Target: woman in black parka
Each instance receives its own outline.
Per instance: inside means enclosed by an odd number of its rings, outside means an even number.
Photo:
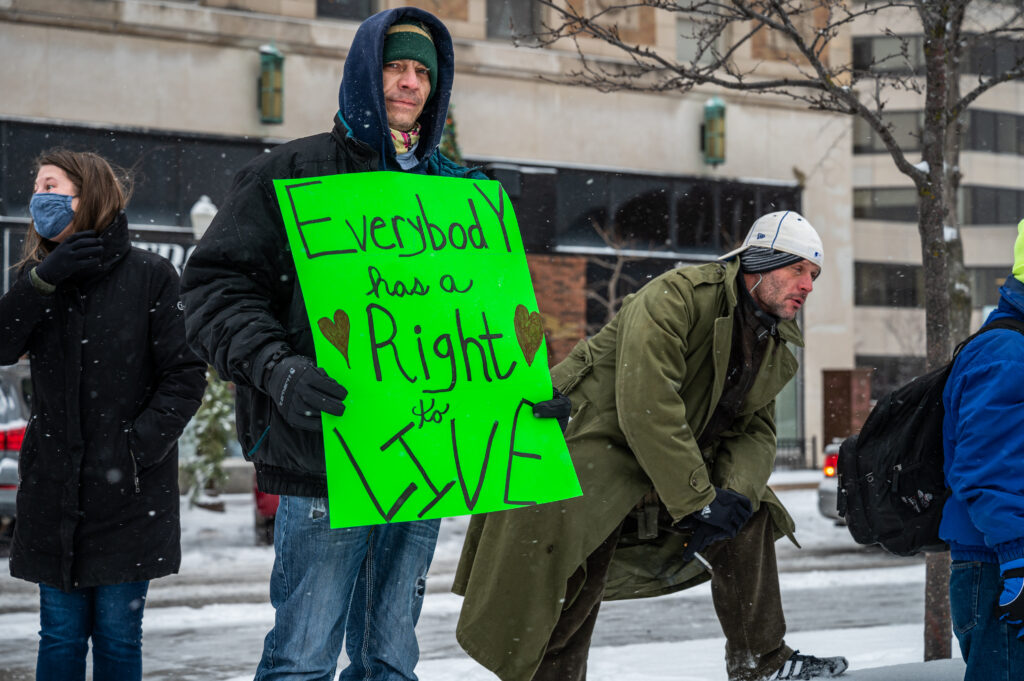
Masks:
[[[29,354],[33,386],[32,413],[21,450],[16,525],[10,560],[11,575],[41,584],[41,627],[36,679],[84,680],[88,640],[93,639],[93,679],[141,679],[141,621],[148,580],[176,572],[180,562],[177,439],[198,407],[205,387],[205,365],[187,348],[178,296],[178,274],[166,259],[131,246],[125,212],[126,190],[109,164],[97,154],[54,150],[40,156],[30,210],[33,218],[15,283],[0,300],[0,364],[13,364],[25,353]]]

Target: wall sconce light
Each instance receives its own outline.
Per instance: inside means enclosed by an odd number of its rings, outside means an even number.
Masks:
[[[260,75],[258,79],[258,98],[257,103],[260,110],[261,123],[283,124],[283,88],[284,84],[283,71],[284,55],[272,44],[266,44],[259,47],[260,57]]]
[[[725,162],[725,114],[726,106],[723,100],[717,97],[711,97],[704,106],[704,121],[701,127],[702,136],[701,145],[705,163],[714,166]]]

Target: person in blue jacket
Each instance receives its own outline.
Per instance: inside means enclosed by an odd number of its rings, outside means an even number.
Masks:
[[[949,544],[952,562],[949,588],[953,624],[967,668],[965,681],[992,681],[998,679],[1024,679],[1024,459],[1024,334],[1011,329],[998,329],[984,333],[968,344],[958,355],[944,390],[945,419],[943,427],[946,481],[952,492],[944,507],[940,535]],[[1001,288],[999,304],[986,321],[1009,317],[1024,321],[1024,221],[1020,221],[1012,274]]]
[[[331,530],[330,525],[321,412],[342,415],[346,402],[357,398],[315,365],[312,334],[272,180],[362,172],[395,171],[450,177],[487,178],[480,172],[454,163],[439,152],[454,76],[454,53],[450,33],[437,17],[411,6],[378,12],[359,25],[345,62],[333,130],[286,143],[254,159],[239,172],[223,205],[190,258],[182,277],[186,335],[193,349],[236,385],[237,432],[247,458],[254,463],[259,490],[280,496],[274,531],[275,560],[269,590],[276,616],[254,678],[258,681],[282,679],[333,680],[343,643],[350,663],[340,674],[341,681],[414,681],[419,652],[415,631],[440,522],[431,520]],[[534,405],[535,416],[568,417],[568,401],[563,398]]]

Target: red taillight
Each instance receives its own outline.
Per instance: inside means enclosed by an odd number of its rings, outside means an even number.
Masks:
[[[23,442],[25,431],[25,427],[4,431],[0,431],[0,450],[20,450]]]
[[[824,475],[829,478],[835,477],[837,473],[838,454],[833,453],[826,456],[823,468]]]

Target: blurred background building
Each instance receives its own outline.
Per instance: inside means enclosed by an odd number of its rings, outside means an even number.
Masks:
[[[921,370],[925,361],[920,256],[913,191],[866,131],[848,117],[813,111],[790,99],[699,88],[689,93],[604,93],[558,82],[580,65],[572,44],[536,47],[530,36],[545,18],[542,7],[527,0],[97,0],[0,0],[0,204],[4,269],[1,285],[6,288],[26,224],[34,156],[52,145],[93,150],[134,171],[136,187],[128,214],[135,244],[164,254],[179,268],[243,163],[277,143],[330,129],[347,49],[361,20],[381,9],[413,3],[443,18],[455,41],[456,71],[449,147],[502,183],[513,200],[526,247],[553,362],[563,357],[578,339],[600,327],[619,296],[677,264],[707,262],[735,246],[758,215],[775,210],[798,209],[817,227],[826,248],[826,266],[801,317],[807,343],[798,377],[778,399],[780,458],[814,463],[826,437],[825,378],[829,371],[848,377],[855,368],[874,368],[875,392]],[[1020,179],[1024,149],[1023,85],[1010,85],[972,114],[965,150],[964,222],[968,264],[976,274],[978,303],[994,301],[993,282],[1008,271],[1012,226],[1024,213]],[[683,60],[695,50],[686,26],[648,7],[610,14],[626,39]],[[887,49],[880,26],[864,24],[831,42],[832,57],[844,60]],[[785,50],[764,40],[750,42],[735,58],[792,68]],[[909,94],[890,113],[901,134],[914,134],[916,100]],[[596,43],[582,45],[594,59],[614,59],[609,47]],[[996,45],[991,56],[977,56],[978,70],[1000,55]],[[580,0],[598,8],[603,0]]]

